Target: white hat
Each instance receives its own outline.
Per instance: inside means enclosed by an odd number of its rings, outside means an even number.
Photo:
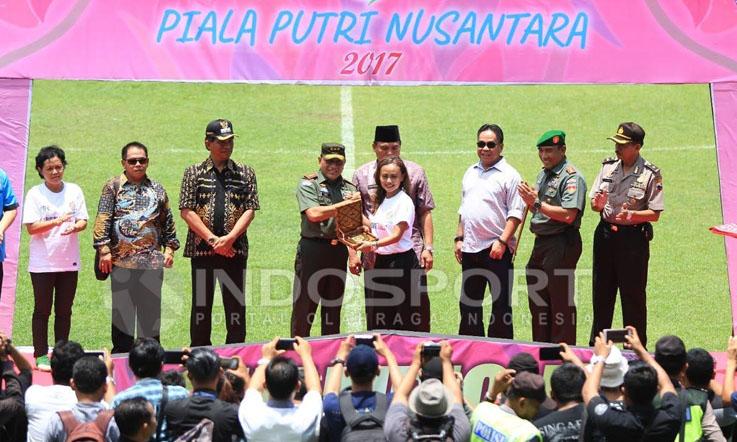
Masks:
[[[619,348],[614,345],[605,361],[604,368],[600,384],[601,387],[610,388],[616,388],[620,386],[624,383],[624,378],[629,366],[627,359],[622,354]],[[587,367],[587,372],[592,373],[593,371],[593,367],[590,363]]]

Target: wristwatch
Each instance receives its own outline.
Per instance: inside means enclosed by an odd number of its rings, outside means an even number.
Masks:
[[[336,358],[332,359],[328,365],[328,366],[332,367],[338,364],[346,365],[345,364],[345,360],[341,358]]]
[[[272,360],[270,358],[262,357],[257,362],[257,366],[266,365]]]
[[[434,249],[432,245],[426,245],[425,247],[424,245],[424,250],[429,251],[432,255],[434,251]]]
[[[463,235],[459,235],[454,238],[454,242],[463,241],[464,241],[464,237]]]
[[[208,244],[212,245],[216,242],[217,238],[216,236],[213,236],[209,238],[208,237],[207,242]]]
[[[590,364],[593,366],[601,362],[605,362],[606,358],[603,357],[598,355],[594,355],[590,360]]]
[[[536,200],[533,205],[531,210],[533,213],[537,213],[541,208],[541,204],[540,200]]]

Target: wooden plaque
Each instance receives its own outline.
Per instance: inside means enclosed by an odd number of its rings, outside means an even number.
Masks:
[[[336,220],[336,231],[338,240],[350,247],[356,247],[364,241],[375,241],[377,238],[370,233],[366,233],[363,228],[362,213],[362,204],[361,199],[349,199],[334,205],[337,211]]]

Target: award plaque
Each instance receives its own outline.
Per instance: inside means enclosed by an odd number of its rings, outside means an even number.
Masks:
[[[336,220],[336,231],[338,240],[350,247],[356,247],[365,241],[374,241],[378,239],[370,233],[365,232],[363,228],[362,215],[362,206],[361,199],[349,199],[334,205],[337,211]]]

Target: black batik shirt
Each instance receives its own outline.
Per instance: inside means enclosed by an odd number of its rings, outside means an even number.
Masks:
[[[209,156],[204,162],[190,166],[185,170],[180,192],[179,210],[188,209],[194,211],[210,231],[217,236],[223,236],[232,231],[240,217],[248,210],[259,210],[259,205],[255,172],[251,167],[229,160],[222,172],[218,172]],[[184,257],[214,256],[212,247],[189,228],[184,253]],[[237,255],[248,257],[248,244],[245,232],[233,243],[233,248]]]

